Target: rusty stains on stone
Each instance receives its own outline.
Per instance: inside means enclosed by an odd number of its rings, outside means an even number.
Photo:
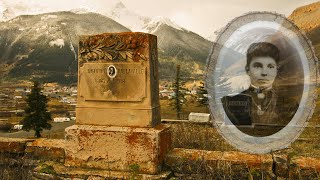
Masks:
[[[131,131],[126,137],[127,137],[127,142],[128,140],[129,145],[133,145],[133,146],[139,143],[139,137],[138,133],[135,133]]]

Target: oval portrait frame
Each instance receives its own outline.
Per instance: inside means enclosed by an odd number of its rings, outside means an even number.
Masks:
[[[318,62],[311,43],[303,32],[302,33],[296,25],[282,15],[276,13],[266,12],[251,12],[238,17],[232,20],[225,28],[221,30],[214,43],[208,58],[206,74],[205,80],[208,93],[210,111],[215,126],[219,132],[227,141],[238,149],[244,152],[262,154],[267,153],[288,147],[294,140],[296,140],[306,126],[313,113],[317,96],[316,90],[317,86],[318,69]],[[242,66],[239,74],[244,73],[245,62],[244,57],[249,45],[260,41],[262,42],[266,39],[280,39],[281,42],[285,42],[291,46],[291,52],[295,53],[297,67],[303,75],[300,82],[302,82],[300,100],[293,116],[287,124],[280,130],[272,134],[265,136],[254,136],[240,131],[231,121],[228,117],[221,101],[222,97],[226,95],[223,88],[221,87],[221,83],[227,83],[232,76],[227,76],[223,81],[221,78],[225,73],[226,69],[237,63]],[[234,59],[234,62],[228,62],[230,59]],[[237,61],[237,57],[242,60]],[[231,74],[235,71],[230,70]],[[282,37],[286,40],[281,40]]]
[[[115,66],[113,65],[109,65],[107,68],[107,73],[108,77],[112,79],[116,77],[117,76],[117,72],[118,72]],[[112,68],[112,74],[110,74],[111,70]]]

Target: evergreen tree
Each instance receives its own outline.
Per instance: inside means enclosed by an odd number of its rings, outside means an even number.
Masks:
[[[180,65],[177,65],[176,78],[175,82],[173,85],[173,89],[175,94],[173,99],[171,100],[170,104],[176,112],[177,116],[177,119],[182,119],[182,115],[183,109],[182,109],[185,103],[186,103],[186,99],[185,97],[187,89],[185,87],[184,89],[185,82],[181,80],[180,75]]]
[[[31,92],[28,96],[26,102],[27,102],[27,106],[25,109],[26,116],[24,118],[21,122],[23,126],[23,130],[27,131],[34,130],[35,132],[35,137],[41,137],[40,133],[44,130],[42,129],[51,129],[51,124],[47,122],[52,119],[50,112],[47,110],[47,106],[48,98],[44,95],[41,92],[40,84],[38,82],[34,82]]]
[[[201,84],[197,89],[197,98],[200,106],[207,106],[208,104],[208,93],[205,87],[204,81],[203,83],[201,80],[200,84]]]

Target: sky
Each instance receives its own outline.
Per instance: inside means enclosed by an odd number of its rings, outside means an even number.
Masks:
[[[288,16],[298,7],[318,1],[314,0],[232,0],[152,0],[121,0],[126,7],[131,10],[140,15],[151,17],[161,16],[169,18],[181,26],[187,29],[197,33],[207,38],[214,35],[214,32],[222,28],[230,21],[236,17],[251,11],[270,11],[279,13]],[[0,12],[7,8],[11,9],[16,15],[25,14],[34,14],[57,11],[84,8],[96,12],[106,12],[120,0],[49,0],[0,0]]]

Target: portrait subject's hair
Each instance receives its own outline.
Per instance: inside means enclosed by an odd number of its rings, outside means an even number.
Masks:
[[[249,70],[248,68],[253,57],[272,57],[278,65],[280,57],[279,53],[280,53],[278,48],[274,45],[270,43],[266,42],[259,42],[257,43],[252,43],[249,47],[247,51],[247,61],[246,68],[247,72]]]

